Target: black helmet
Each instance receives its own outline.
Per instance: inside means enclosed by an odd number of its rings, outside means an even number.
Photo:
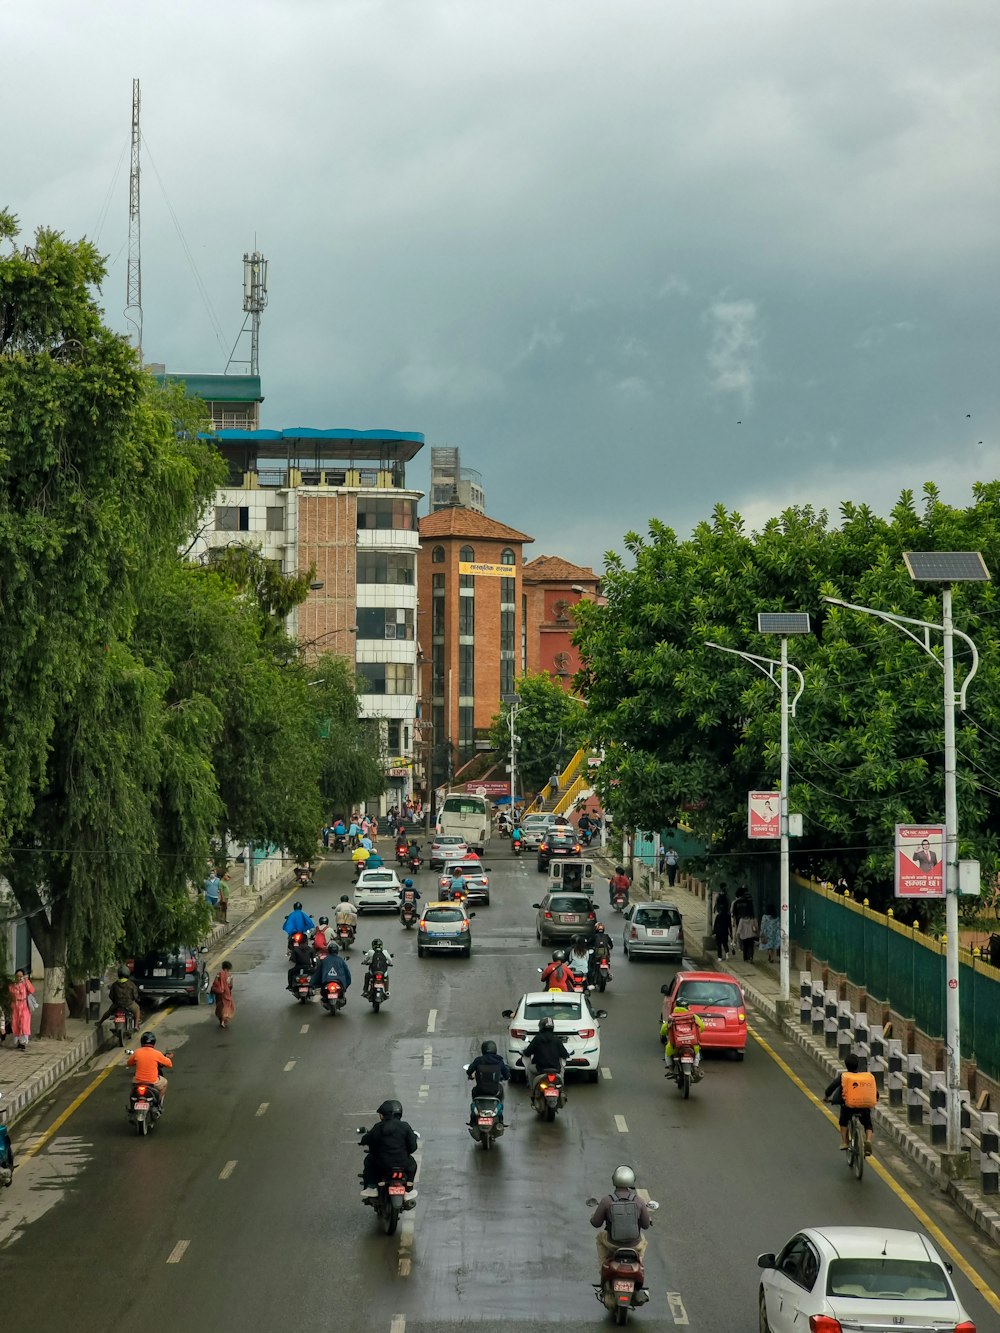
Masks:
[[[318,924],[321,926],[328,925],[329,923],[329,918],[325,915],[321,915],[318,920]]]
[[[550,1017],[547,1016],[540,1019],[539,1026],[539,1031],[554,1031],[554,1020]]]
[[[348,894],[342,894],[340,898],[340,902],[345,903],[350,901]]]
[[[331,940],[327,946],[327,954],[330,956],[339,954],[339,945],[335,940]]]
[[[557,949],[552,952],[552,962],[564,962],[566,958],[565,950]]]
[[[118,979],[128,979],[131,975],[127,967],[123,965],[118,968],[117,973]]]
[[[377,1114],[381,1117],[388,1119],[401,1119],[402,1115],[402,1107],[400,1102],[394,1099],[390,1099],[383,1102],[377,1109]]]
[[[298,910],[302,910],[302,904],[299,900],[293,903],[293,911]]]
[[[484,1055],[497,1053],[497,1046],[495,1042],[491,1040],[486,1040],[481,1045],[481,1053]]]
[[[151,1032],[145,1032],[141,1035],[140,1042],[142,1046],[151,1046],[155,1045],[155,1035]]]
[[[372,940],[371,947],[372,950],[381,950],[384,948],[383,941],[377,937]]]

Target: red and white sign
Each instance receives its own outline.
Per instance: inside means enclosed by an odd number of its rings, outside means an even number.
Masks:
[[[510,796],[510,781],[500,781],[486,780],[484,781],[466,783],[464,789],[466,793],[484,796],[490,798],[495,798],[501,796]]]
[[[776,791],[750,791],[748,795],[748,839],[778,839],[780,835],[780,793]]]
[[[944,866],[945,827],[941,825],[919,826],[897,824],[895,828],[895,896],[901,898],[945,898]]]

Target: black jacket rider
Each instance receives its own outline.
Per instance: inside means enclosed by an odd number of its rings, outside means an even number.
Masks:
[[[412,1181],[416,1173],[416,1164],[412,1155],[419,1143],[411,1126],[401,1119],[379,1120],[361,1139],[361,1143],[369,1149],[365,1159],[363,1171],[363,1184],[366,1188],[376,1186],[391,1170],[403,1170],[406,1174],[407,1183]]]
[[[473,1097],[479,1096],[503,1099],[502,1083],[510,1078],[510,1071],[506,1063],[500,1055],[495,1053],[488,1053],[477,1056],[469,1065],[468,1074],[469,1078],[474,1081]]]
[[[559,1072],[563,1063],[570,1058],[570,1053],[561,1040],[554,1032],[543,1031],[536,1034],[524,1049],[522,1058],[526,1061],[530,1059],[537,1072]]]

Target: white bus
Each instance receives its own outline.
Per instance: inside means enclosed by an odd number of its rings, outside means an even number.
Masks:
[[[436,825],[436,832],[443,835],[454,835],[462,837],[470,849],[476,851],[481,855],[485,854],[491,835],[491,816],[489,803],[486,797],[462,792],[449,792],[439,806]]]

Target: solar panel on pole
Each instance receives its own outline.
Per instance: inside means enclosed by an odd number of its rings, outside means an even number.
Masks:
[[[903,558],[910,576],[914,581],[955,582],[986,582],[992,579],[981,552],[975,551],[920,551],[904,553]]]
[[[808,613],[798,612],[758,612],[758,632],[787,635],[796,634],[810,634],[810,618]]]

